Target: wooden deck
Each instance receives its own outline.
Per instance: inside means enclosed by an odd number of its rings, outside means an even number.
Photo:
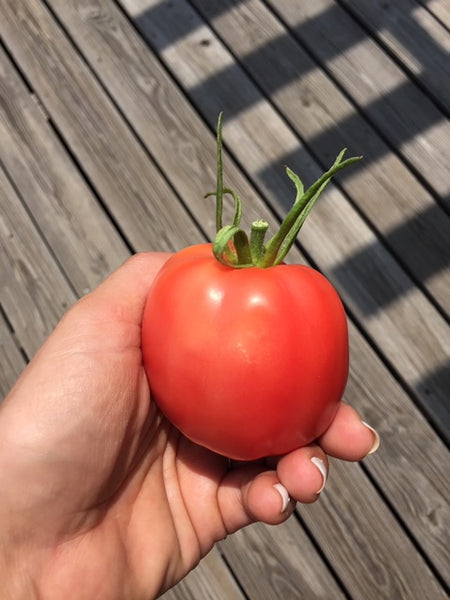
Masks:
[[[341,175],[322,197],[289,260],[309,262],[324,272],[338,289],[349,313],[352,355],[351,374],[345,398],[379,431],[382,441],[379,451],[358,465],[333,462],[329,482],[318,504],[300,507],[283,527],[252,526],[221,543],[183,582],[164,596],[165,600],[396,599],[438,600],[448,597],[450,579],[449,441],[450,437],[449,327],[450,291],[450,10],[448,0],[264,0],[1,0],[0,5],[0,355],[0,387],[4,395],[67,307],[99,282],[132,252],[151,249],[174,250],[213,236],[214,209],[202,195],[215,187],[215,124],[219,110],[225,112],[226,180],[246,202],[245,223],[264,216],[273,225],[293,201],[293,188],[282,167],[287,164],[308,183],[329,166],[342,146],[366,159]]]

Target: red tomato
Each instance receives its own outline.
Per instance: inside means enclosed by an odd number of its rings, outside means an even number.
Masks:
[[[306,266],[283,264],[267,268],[254,267],[238,269],[219,263],[213,255],[211,243],[187,248],[170,258],[158,275],[149,294],[142,323],[142,347],[144,364],[153,398],[169,420],[194,442],[233,459],[250,460],[266,456],[283,454],[310,443],[327,429],[334,417],[347,381],[349,356],[346,316],[338,295],[330,283],[317,271]]]

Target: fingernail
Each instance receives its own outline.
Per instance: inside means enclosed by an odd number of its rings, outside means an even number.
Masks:
[[[320,458],[316,457],[311,457],[311,461],[317,468],[320,472],[322,476],[323,480],[322,484],[320,488],[317,492],[317,494],[320,494],[323,490],[325,486],[327,478],[327,471],[326,467],[324,463]]]
[[[370,429],[373,434],[374,438],[372,446],[368,453],[368,455],[372,454],[378,450],[380,443],[380,439],[379,435],[376,430],[367,423],[363,421],[362,420],[362,424],[369,429]]]
[[[283,513],[287,508],[290,502],[290,497],[288,492],[284,486],[280,483],[278,483],[273,485],[273,486],[279,493],[281,497],[282,501],[282,507],[280,512]]]

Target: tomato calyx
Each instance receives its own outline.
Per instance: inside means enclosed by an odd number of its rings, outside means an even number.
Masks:
[[[361,156],[344,159],[345,149],[340,152],[332,166],[315,182],[305,191],[302,181],[290,168],[286,166],[286,173],[296,187],[296,197],[292,207],[281,224],[277,232],[265,243],[265,237],[269,227],[267,221],[261,219],[252,223],[250,237],[240,226],[242,211],[242,201],[233,189],[223,186],[222,142],[222,129],[223,113],[219,113],[217,128],[217,179],[215,192],[208,193],[204,197],[216,196],[216,235],[213,245],[213,254],[220,263],[233,268],[244,268],[255,267],[266,268],[281,264],[295,241],[303,224],[319,197],[334,175],[348,166],[360,160]],[[225,195],[230,195],[234,203],[234,216],[231,224],[224,226],[222,221],[223,209],[223,199]]]

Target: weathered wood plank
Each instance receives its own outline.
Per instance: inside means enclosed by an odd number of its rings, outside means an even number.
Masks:
[[[0,302],[17,337],[28,356],[31,357],[53,329],[61,316],[76,299],[75,293],[55,263],[47,247],[37,232],[22,203],[2,168],[0,168],[0,241],[0,263],[3,283],[0,287]]]
[[[402,582],[408,571],[401,570],[399,574],[388,572],[386,575],[385,570],[385,566],[386,562],[382,561],[380,566],[376,571],[377,574],[380,574],[381,580],[381,585],[379,582],[379,589],[384,591],[387,590],[399,590],[403,591],[405,589]],[[370,369],[366,364],[366,369],[362,369],[362,378],[365,383],[368,387],[368,389],[378,389],[378,384],[376,379],[371,380],[367,379],[364,379]],[[358,476],[354,478],[353,475],[351,477],[354,493],[357,497],[359,495],[361,483],[365,479]],[[426,508],[431,510],[431,507],[435,508],[433,503],[439,498],[438,494],[433,493],[432,497],[432,501],[430,505],[427,504]],[[395,422],[394,420],[389,423],[391,429],[388,432],[388,434],[394,436],[394,430]],[[426,574],[426,568],[424,571],[423,565],[420,565],[418,572],[420,573],[425,572],[425,579],[426,581],[429,574]],[[409,512],[411,512],[415,509],[416,505],[415,503],[411,503],[409,507]],[[351,565],[345,565],[341,568],[349,569],[350,567],[355,571],[355,565],[353,564]],[[396,466],[396,470],[400,472],[400,468],[405,466],[398,461],[398,463]],[[405,427],[416,421],[403,421],[402,424]],[[386,468],[386,463],[382,462],[380,467],[380,471]],[[425,488],[427,481],[420,480],[421,482],[421,487]],[[427,442],[427,436],[420,438],[421,442]],[[377,517],[381,515],[382,517],[382,513],[376,512],[374,519],[376,521]],[[344,527],[347,533],[350,532],[353,537],[350,527]],[[415,558],[410,568],[415,569],[416,565]],[[350,581],[349,587],[353,586],[358,584],[351,580]],[[432,477],[434,477],[439,470],[432,470]],[[383,370],[381,370],[379,376],[383,379]],[[432,583],[429,589],[433,591],[435,589]],[[400,415],[402,414],[401,407],[400,405],[398,411]],[[402,538],[400,543],[405,544],[405,538]],[[338,540],[336,540],[336,546],[332,546],[337,550]],[[385,410],[389,410],[389,407],[386,402]],[[413,448],[417,450],[412,443],[410,453]],[[377,418],[379,420],[383,418],[379,414]],[[376,460],[379,456],[375,457],[369,460]],[[346,577],[350,577],[348,573],[344,572]],[[443,514],[439,512],[439,504],[438,506],[438,515]],[[430,513],[429,517],[430,519],[434,518]],[[389,461],[387,461],[388,471],[389,469]],[[435,534],[439,535],[439,530],[437,530]],[[349,543],[353,543],[353,539],[350,539]],[[402,548],[411,548],[407,546],[406,547],[402,545]],[[209,162],[211,159],[211,154],[208,158]],[[413,476],[409,484],[410,488],[412,479],[413,481]],[[429,461],[431,457],[427,457],[427,461]],[[386,456],[385,459],[390,458],[390,456]],[[371,532],[372,528],[367,527]],[[406,556],[408,556],[409,549],[407,553],[406,551]],[[375,401],[379,401],[378,396]],[[383,389],[382,393],[385,393],[385,390]],[[166,164],[170,164],[169,160]],[[189,189],[195,189],[195,185],[194,187]],[[407,471],[409,468],[408,464],[408,469],[403,469]],[[354,589],[362,589],[358,587]],[[363,597],[371,597],[367,595]],[[411,429],[407,431],[410,433]],[[373,499],[371,495],[371,502]],[[372,553],[372,560],[374,560]],[[181,597],[187,597],[185,596],[181,595]],[[180,594],[184,594],[181,591]],[[195,595],[191,597],[196,597]],[[201,128],[199,131],[201,132]],[[438,520],[439,522],[440,516]],[[419,590],[422,588],[418,588]],[[195,151],[195,145],[194,148]]]
[[[105,50],[103,53],[103,54],[105,57],[107,53],[106,52]]]
[[[129,251],[83,179],[28,90],[7,58],[6,54],[0,48],[0,145],[8,150],[2,153],[2,161],[28,209],[78,294],[81,295],[94,287],[129,256]]]
[[[374,37],[382,42],[396,57],[401,63],[406,71],[418,79],[438,103],[450,112],[450,63],[449,59],[450,45],[450,33],[424,9],[412,0],[379,1],[367,0],[342,0],[343,4],[362,20],[367,28],[373,33]]]
[[[164,600],[244,600],[244,596],[237,584],[226,567],[216,547],[201,561],[200,565],[175,587],[160,597]]]
[[[450,519],[450,481],[448,477],[449,451],[437,437],[432,429],[409,399],[406,393],[377,357],[366,341],[350,327],[351,357],[350,376],[345,395],[346,401],[357,409],[364,418],[378,431],[382,441],[378,452],[364,461],[366,468],[404,524],[442,578],[450,587],[450,573],[448,569],[450,562],[450,530],[448,526]],[[375,523],[374,530],[378,531]]]
[[[430,294],[450,314],[450,272],[447,268],[450,254],[450,219],[398,158],[333,83],[317,66],[259,0],[236,4],[233,0],[222,2],[194,0],[193,3],[214,26],[223,39],[286,118],[325,168],[342,147],[350,147],[352,151],[364,154],[364,161],[357,176],[340,177],[341,185],[383,238],[385,242],[407,267],[419,283],[423,283]],[[429,153],[428,172],[440,174],[448,193],[450,185],[448,166],[450,162],[450,123],[444,123],[435,138],[442,140],[433,153]],[[283,13],[286,4],[292,13],[306,11],[305,3],[276,2],[277,9]],[[417,162],[423,161],[424,146],[416,153]],[[198,102],[202,85],[193,93]],[[416,140],[415,130],[411,129],[408,135]],[[287,154],[283,159],[289,165],[292,159]],[[435,109],[438,123],[443,116]],[[161,37],[161,22],[155,23]],[[307,73],[300,78],[296,75],[299,71]],[[306,3],[311,8],[319,3]],[[387,126],[394,129],[392,120]],[[207,58],[207,52],[199,54]],[[257,52],[252,52],[256,44]]]
[[[338,600],[345,597],[340,588],[323,563],[319,568],[311,559],[316,553],[314,546],[294,517],[286,523],[276,527],[269,527],[259,523],[240,531],[231,538],[220,543],[220,547],[248,597],[256,600],[277,600],[282,599],[327,600],[331,598]]]
[[[450,30],[450,6],[447,0],[419,0],[420,4],[421,4],[432,14],[446,27]]]
[[[133,237],[133,250],[149,249],[174,250],[171,235],[175,228],[184,245],[183,233],[198,231],[161,174],[92,74],[73,49],[42,3],[25,3],[5,2],[2,7],[4,17],[1,22],[3,38],[19,63],[23,64],[31,81],[35,82],[38,95],[67,144],[82,165],[87,177],[118,223],[127,222],[128,235]],[[151,87],[153,80],[145,82]]]
[[[120,12],[112,5],[93,1],[78,1],[76,5],[66,6],[62,3],[52,3],[52,7],[63,20],[73,19],[74,33],[88,62],[121,109],[126,107],[126,115],[132,125],[179,195],[178,202],[186,201],[191,209],[195,205],[195,215],[210,238],[215,229],[214,211],[211,199],[205,200],[203,194],[215,186],[215,135],[208,131],[202,120],[190,106],[170,77]],[[24,58],[23,64],[51,116],[68,138],[73,127],[68,118],[94,118],[88,114],[72,114],[73,107],[66,107],[50,88],[51,82],[39,80],[46,77],[46,69],[51,66],[52,46],[44,47],[37,60],[32,60],[24,50],[24,44],[32,51],[37,41],[26,37],[22,41],[23,29],[17,26],[17,10],[25,11],[25,5],[18,10],[11,1],[8,11],[12,11],[3,26],[8,28],[8,40],[18,51],[16,56]],[[26,15],[29,21],[43,21],[40,25],[44,34],[51,38],[60,35],[45,10],[36,5],[27,8],[31,13]],[[166,198],[167,194],[150,194],[155,186],[149,182],[149,206],[161,206],[161,198]],[[231,178],[244,189],[245,179],[236,168],[230,165]],[[77,77],[72,85],[87,85],[81,77],[84,72],[79,60],[75,60]],[[60,69],[57,77],[70,87],[69,77],[75,76],[72,71]],[[188,234],[193,231],[192,225],[174,222],[173,228]],[[69,139],[71,148],[83,160],[83,155],[78,153],[79,140]],[[71,56],[65,39],[59,45],[66,55]],[[164,205],[161,218],[173,207]],[[254,213],[247,215],[247,222],[256,217]],[[123,146],[130,144],[127,138],[122,138]],[[252,189],[250,202],[257,194]],[[121,222],[128,222],[127,216],[123,215]],[[98,89],[88,89],[95,96]],[[107,152],[103,156],[104,160],[111,153]]]
[[[444,206],[450,208],[448,165],[450,161],[450,151],[448,141],[450,134],[450,124],[425,93],[412,82],[402,70],[340,5],[333,0],[319,0],[313,3],[294,3],[284,0],[277,2],[269,0],[271,6],[289,27],[292,33],[341,86],[366,118],[378,129],[386,140],[395,147],[395,151],[407,161],[440,199]],[[355,110],[349,111],[347,101],[347,110],[341,109],[341,123],[336,133],[339,139],[341,127],[350,141],[355,134],[351,130],[361,130],[362,135],[367,135],[367,128],[362,117],[354,115]],[[317,100],[314,94],[318,84],[307,86],[310,114],[321,108],[339,114],[342,98],[337,104],[336,99],[340,96],[335,89],[332,103],[325,103],[325,92]],[[386,145],[379,142],[373,145],[374,139],[372,134],[362,148],[366,158],[375,160],[386,154]],[[424,194],[417,185],[406,187],[423,202]],[[401,180],[404,176],[394,171],[392,175]],[[386,179],[390,177],[389,170],[385,168]],[[287,78],[290,74],[283,72],[282,76]],[[301,90],[300,84],[292,88]],[[292,62],[299,62],[292,56]]]
[[[18,347],[15,342],[14,338],[6,321],[0,310],[0,404],[16,381],[25,366],[26,362]],[[4,271],[2,266],[2,279],[7,276],[7,272]],[[0,280],[0,285],[4,284]]]
[[[447,364],[449,339],[441,333],[446,330],[445,322],[374,235],[357,213],[336,188],[330,186],[302,231],[302,243],[312,258],[335,283],[352,311],[397,371],[413,389],[423,408],[443,435],[449,437],[450,415],[445,388],[437,379],[430,379],[428,391],[438,400],[430,400],[430,394],[425,394],[420,383]],[[180,0],[161,7],[154,13],[155,0],[138,0],[122,0],[144,35],[156,47],[162,47],[161,56],[189,92],[215,70],[228,74],[217,90],[195,96],[198,108],[212,124],[218,111],[225,106],[250,106],[244,114],[225,124],[224,129],[226,143],[277,211],[286,213],[287,199],[292,197],[292,187],[278,163],[287,154],[294,155],[303,173],[313,180],[320,170],[292,132],[238,67],[225,71],[224,66],[232,63],[232,58],[190,7]],[[191,35],[177,33],[177,26],[184,27],[186,22],[190,23]],[[348,176],[348,180],[362,176],[360,171]],[[247,190],[239,186],[238,190],[245,199]],[[170,46],[174,37],[178,40],[175,47]],[[160,161],[170,161],[170,157],[161,156]],[[134,123],[138,129],[140,117]],[[141,13],[144,3],[148,9]],[[109,55],[105,46],[103,55]],[[258,206],[256,198],[251,205]],[[208,39],[209,45],[201,44]],[[71,12],[68,7],[63,13]],[[124,106],[124,112],[131,110]]]
[[[356,464],[333,461],[331,467],[331,473],[326,489],[322,494],[321,500],[317,504],[302,507],[299,511],[302,518],[312,530],[319,545],[324,548],[336,572],[351,597],[372,600],[383,598],[407,598],[413,600],[420,600],[424,598],[445,599],[447,595],[421,558],[411,540],[405,536],[399,523],[392,520],[389,510],[382,498],[372,493],[368,487],[364,487],[359,484],[359,477],[355,472],[361,468]],[[367,519],[377,514],[377,523],[368,536]]]

